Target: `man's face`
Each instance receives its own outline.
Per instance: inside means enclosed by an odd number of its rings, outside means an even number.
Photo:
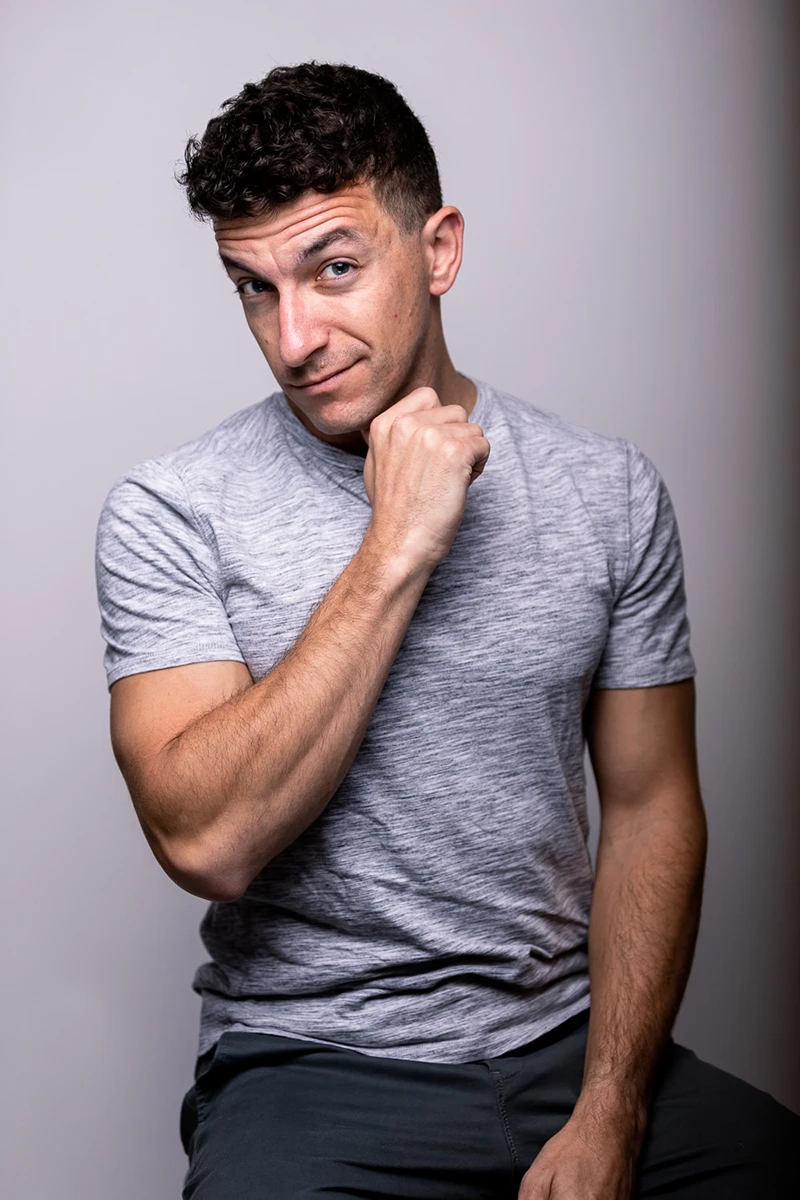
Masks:
[[[276,379],[300,420],[325,440],[365,453],[366,447],[359,430],[402,395],[424,381],[417,378],[428,351],[431,311],[429,284],[431,258],[422,232],[404,236],[376,199],[370,186],[353,184],[328,195],[310,191],[266,217],[216,220],[214,226],[220,256],[240,295],[246,319]]]

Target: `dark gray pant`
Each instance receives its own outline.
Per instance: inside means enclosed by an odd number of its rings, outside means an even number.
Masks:
[[[580,1091],[589,1013],[582,1013],[544,1037],[499,1057],[460,1064],[434,1064],[371,1056],[291,1038],[257,1033],[228,1032],[197,1064],[196,1081],[183,1100],[180,1123],[182,1143],[190,1161],[182,1200],[296,1200],[324,1196],[419,1198],[423,1200],[516,1200],[520,1180],[544,1143],[567,1121]],[[686,1200],[793,1200],[800,1195],[800,1119],[768,1094],[703,1061],[671,1040],[661,1065],[636,1187],[636,1197],[680,1197]]]

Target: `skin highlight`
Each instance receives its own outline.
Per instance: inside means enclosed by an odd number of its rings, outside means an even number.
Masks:
[[[464,221],[459,210],[449,205],[432,214],[418,232],[403,234],[367,183],[355,183],[329,194],[310,192],[262,216],[214,221],[214,231],[222,264],[239,292],[247,323],[297,418],[318,438],[365,457],[367,451],[365,433],[374,417],[418,387],[433,387],[442,404],[461,404],[469,416],[477,398],[474,384],[455,370],[445,344],[439,299],[454,283],[461,263]]]

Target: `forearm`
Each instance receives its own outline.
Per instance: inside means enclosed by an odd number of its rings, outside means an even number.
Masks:
[[[164,749],[158,773],[159,808],[168,827],[168,856],[178,872],[211,883],[214,891],[234,899],[269,861],[300,834],[321,813],[351,765],[430,572],[413,570],[386,555],[366,534],[362,546],[332,586],[287,654],[265,677],[196,720]]]
[[[607,823],[601,831],[589,931],[589,961],[591,1004],[583,1087],[575,1113],[609,1123],[635,1144],[643,1137],[655,1073],[679,1007],[689,974],[699,925],[706,846],[706,825],[699,796],[686,793],[657,796],[635,815]]]

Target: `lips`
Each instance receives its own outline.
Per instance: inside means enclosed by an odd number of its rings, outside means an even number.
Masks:
[[[324,383],[337,379],[341,375],[342,375],[355,364],[349,364],[348,366],[330,374],[330,375],[302,384],[296,384],[292,386],[304,389],[319,386]]]

